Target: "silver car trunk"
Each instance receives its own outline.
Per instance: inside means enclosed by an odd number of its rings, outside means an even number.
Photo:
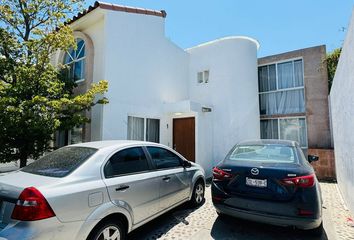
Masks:
[[[47,177],[39,175],[30,174],[30,173],[23,172],[19,170],[19,171],[4,174],[0,175],[0,229],[3,229],[11,220],[11,215],[16,202],[19,196],[24,189],[28,187],[35,187],[37,188],[41,186],[46,185],[53,183],[57,181],[57,179],[52,177]]]

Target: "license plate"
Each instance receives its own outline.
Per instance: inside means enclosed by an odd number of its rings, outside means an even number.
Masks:
[[[267,186],[267,179],[255,179],[246,177],[246,185],[255,187],[266,188]]]

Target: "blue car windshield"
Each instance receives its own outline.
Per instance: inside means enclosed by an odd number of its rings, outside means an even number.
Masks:
[[[229,156],[228,160],[235,161],[254,161],[267,162],[296,163],[296,158],[295,151],[294,147],[287,146],[281,145],[239,145],[241,146],[236,146]]]

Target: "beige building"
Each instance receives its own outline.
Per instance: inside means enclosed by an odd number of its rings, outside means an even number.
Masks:
[[[325,62],[326,52],[326,46],[317,46],[265,57],[258,59],[259,98],[260,108],[260,122],[261,138],[266,139],[285,139],[298,141],[306,154],[315,154],[320,156],[321,160],[316,166],[317,174],[322,178],[329,178],[334,177],[334,160],[331,139],[328,102],[328,82],[327,67]]]

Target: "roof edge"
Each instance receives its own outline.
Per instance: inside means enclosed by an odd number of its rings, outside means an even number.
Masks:
[[[97,1],[94,1],[96,2],[92,5],[91,5],[86,9],[81,12],[80,12],[70,20],[65,23],[67,25],[71,24],[79,19],[83,17],[87,14],[96,9],[99,8],[106,10],[109,10],[123,12],[139,14],[154,16],[165,18],[167,17],[167,14],[165,10],[159,10],[161,11],[156,10],[140,8],[121,5]]]
[[[197,48],[207,46],[216,43],[221,42],[227,40],[234,40],[239,39],[248,40],[256,44],[257,48],[257,51],[260,47],[260,43],[256,39],[246,36],[227,36],[229,37],[225,37],[210,41],[200,44],[196,46],[185,49],[185,51],[187,51],[192,50]]]

